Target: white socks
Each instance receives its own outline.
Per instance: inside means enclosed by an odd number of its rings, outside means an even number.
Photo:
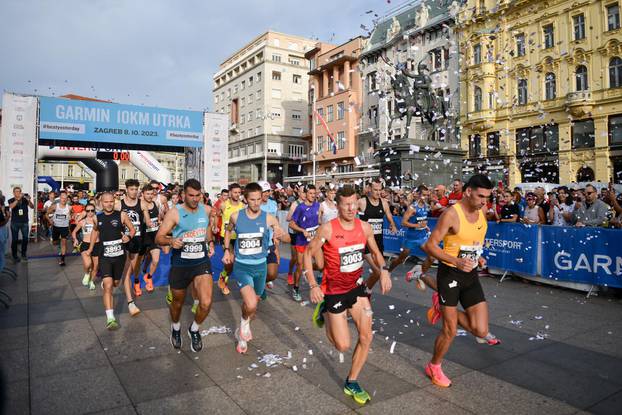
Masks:
[[[113,309],[106,309],[105,311],[107,319],[114,319],[114,314]]]
[[[244,319],[242,316],[240,326],[242,330],[248,330],[250,323],[250,319]]]
[[[181,329],[181,325],[180,322],[173,322],[171,325],[172,329],[176,331],[178,331]]]
[[[199,326],[196,322],[197,321],[193,321],[192,326],[191,324],[190,330],[193,332],[195,332],[199,331],[200,327]]]
[[[198,306],[199,304],[199,300],[195,299],[193,302],[193,305]]]

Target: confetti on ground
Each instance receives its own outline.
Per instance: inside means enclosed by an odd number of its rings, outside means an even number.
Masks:
[[[231,332],[231,329],[223,325],[224,326],[213,326],[206,330],[202,330],[201,332],[201,336],[204,337],[210,334],[227,334]]]
[[[390,348],[390,354],[393,354],[394,352],[395,347],[396,345],[396,341],[393,341],[393,342]]]

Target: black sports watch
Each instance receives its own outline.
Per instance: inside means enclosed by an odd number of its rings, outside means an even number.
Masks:
[[[386,265],[382,266],[382,270],[390,271],[389,266],[385,264]]]

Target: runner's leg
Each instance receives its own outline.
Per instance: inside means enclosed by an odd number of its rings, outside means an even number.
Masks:
[[[204,274],[194,278],[192,285],[192,289],[193,297],[199,301],[195,316],[195,322],[200,325],[207,317],[211,309],[213,289],[213,278],[211,274]]]
[[[400,253],[398,257],[391,261],[391,263],[389,267],[389,272],[391,272],[400,265],[405,262],[405,261],[409,256],[411,251],[407,248],[403,248]]]
[[[440,332],[435,341],[434,352],[431,362],[436,365],[440,365],[444,356],[447,352],[457,333],[458,315],[457,307],[441,306],[442,322],[442,327]]]
[[[359,334],[358,341],[355,347],[352,359],[352,366],[348,376],[348,380],[353,381],[357,380],[360,373],[367,359],[373,336],[372,331],[372,319],[371,306],[368,297],[358,297],[356,302],[349,311],[355,325]]]

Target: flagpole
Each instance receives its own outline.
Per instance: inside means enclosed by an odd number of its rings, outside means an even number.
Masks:
[[[316,124],[314,119],[316,110],[316,96],[315,98],[316,91],[314,85],[312,88],[313,93],[312,96],[312,146],[311,150],[312,160],[312,176],[313,184],[316,185],[316,155],[317,151],[316,142],[316,133],[315,124]]]

